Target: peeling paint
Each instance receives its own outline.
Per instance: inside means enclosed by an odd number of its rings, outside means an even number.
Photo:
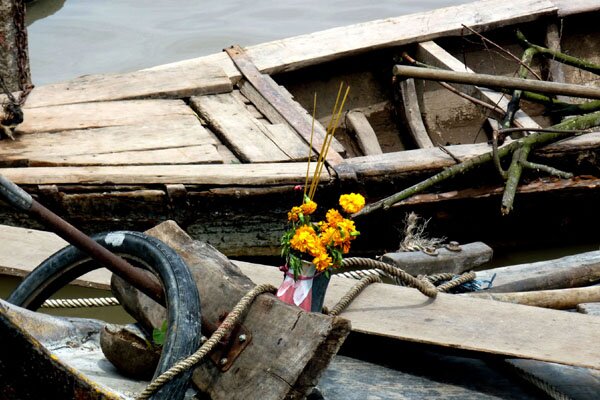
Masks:
[[[116,247],[121,246],[125,238],[125,234],[121,233],[112,233],[112,232],[107,234],[105,238],[105,242],[108,244]]]

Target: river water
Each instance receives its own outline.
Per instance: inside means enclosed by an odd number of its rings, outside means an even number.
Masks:
[[[233,44],[244,46],[374,19],[385,18],[468,2],[468,0],[301,0],[255,0],[251,1],[231,0],[209,1],[187,0],[58,0],[38,0],[28,5],[28,25],[30,56],[33,83],[39,85],[61,81],[86,74],[108,72],[124,72],[214,53]]]

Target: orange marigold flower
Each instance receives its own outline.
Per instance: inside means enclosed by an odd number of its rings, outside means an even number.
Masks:
[[[309,252],[309,249],[315,248],[317,246],[318,238],[314,230],[311,226],[305,225],[298,228],[290,241],[290,245],[292,248],[301,252]]]
[[[315,266],[317,271],[323,271],[329,267],[332,263],[333,262],[331,257],[326,253],[328,252],[324,252],[314,257],[313,262]]]
[[[299,217],[299,215],[302,211],[301,207],[294,206],[288,214],[288,221],[294,222],[298,221]]]
[[[312,214],[316,210],[317,206],[316,202],[312,201],[313,200],[308,200],[308,201],[301,205],[300,207],[304,215],[308,215]]]
[[[359,194],[353,193],[348,194],[340,195],[339,203],[342,208],[345,212],[350,214],[355,213],[359,211],[363,208],[365,204],[365,200],[363,196]]]
[[[326,214],[326,219],[329,225],[333,227],[337,225],[336,224],[344,219],[340,213],[336,210],[334,209],[330,209]]]
[[[354,240],[355,238],[359,233],[356,229],[354,221],[353,221],[349,219],[343,219],[342,221],[337,224],[338,228],[344,231],[344,235],[350,236],[346,239],[348,240]]]

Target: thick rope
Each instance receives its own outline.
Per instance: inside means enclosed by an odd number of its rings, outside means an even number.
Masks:
[[[374,275],[370,275],[364,277],[349,291],[342,297],[334,307],[328,314],[334,316],[338,316],[362,291],[362,290],[371,284],[377,282],[381,282],[381,277]]]
[[[118,300],[114,297],[102,297],[98,298],[89,298],[67,299],[49,299],[44,302],[41,306],[41,308],[50,308],[54,309],[65,308],[75,308],[98,307],[118,306],[120,304]]]
[[[437,273],[439,274],[425,275],[425,278],[434,284],[440,281],[447,281],[453,279],[456,275],[452,273]]]
[[[469,272],[461,275],[456,278],[444,283],[440,285],[435,288],[440,292],[446,292],[459,286],[465,283],[473,281],[476,277],[476,272]]]
[[[213,334],[196,352],[189,357],[180,361],[149,384],[146,388],[135,400],[144,400],[148,399],[164,385],[174,377],[198,364],[207,354],[211,352],[214,348],[238,323],[244,313],[245,313],[256,297],[264,293],[275,293],[277,289],[273,286],[269,284],[263,284],[257,286],[245,295],[240,300]]]
[[[368,276],[389,277],[384,271],[377,269],[371,269],[369,270],[360,270],[340,272],[332,272],[337,276],[353,279],[360,280]]]
[[[438,292],[433,284],[426,280],[417,279],[408,273],[399,268],[381,261],[366,258],[354,257],[352,258],[347,258],[342,261],[342,267],[360,267],[377,268],[394,277],[398,278],[406,285],[415,288],[428,297],[435,298]]]

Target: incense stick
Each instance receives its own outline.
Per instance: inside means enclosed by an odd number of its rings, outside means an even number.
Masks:
[[[312,151],[313,139],[315,122],[317,98],[317,92],[314,93],[313,107],[312,124],[311,129],[311,133],[309,147],[307,165],[307,169],[303,197],[303,203],[306,196],[310,171],[310,167]]]
[[[343,81],[340,85],[332,113],[326,131],[326,135],[323,142],[311,184],[308,197],[313,200],[316,190],[320,180],[320,177],[324,163],[336,130],[350,89],[348,85],[340,105],[339,102],[343,87]]]

